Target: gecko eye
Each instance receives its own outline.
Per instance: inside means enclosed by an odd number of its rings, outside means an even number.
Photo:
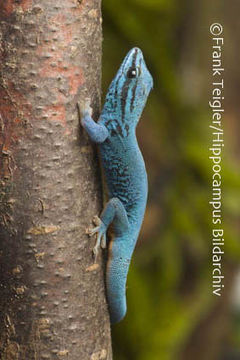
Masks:
[[[138,77],[141,73],[140,67],[133,67],[129,69],[127,73],[127,77],[130,78],[134,78]]]

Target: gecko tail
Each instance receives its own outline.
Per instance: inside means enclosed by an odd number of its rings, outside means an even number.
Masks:
[[[113,302],[108,300],[109,305],[109,309],[111,325],[119,322],[125,317],[127,309],[126,304],[126,296],[119,301]]]
[[[123,262],[121,258],[116,259],[112,258],[108,261],[107,268],[107,274],[106,278],[107,296],[108,304],[109,308],[110,318],[112,324],[120,322],[125,316],[127,311],[126,298],[126,285],[127,275],[129,267],[129,262]]]

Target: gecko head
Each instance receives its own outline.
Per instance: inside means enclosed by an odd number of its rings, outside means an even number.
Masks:
[[[110,100],[112,106],[118,115],[121,115],[122,123],[130,122],[136,125],[142,112],[148,97],[149,93],[153,86],[153,79],[145,63],[142,52],[139,48],[135,47],[129,51],[122,63],[117,73],[110,86],[106,100],[106,101]]]
[[[137,84],[140,87],[144,85],[149,94],[149,92],[153,86],[153,80],[151,75],[145,63],[142,51],[139,48],[135,47],[129,51],[124,60],[119,70],[120,76],[121,74],[123,78],[132,80],[133,84]]]

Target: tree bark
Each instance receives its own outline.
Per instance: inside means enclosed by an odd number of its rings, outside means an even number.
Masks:
[[[91,251],[94,240],[90,241],[84,232],[92,218],[101,208],[101,189],[95,150],[79,126],[76,104],[80,97],[90,97],[95,111],[94,116],[98,114],[100,97],[101,49],[101,19],[100,0],[6,0],[0,2],[0,56],[1,60],[0,77],[0,359],[15,360],[66,359],[70,360],[91,359],[111,359],[110,330],[103,279],[103,264],[101,259],[94,265]]]

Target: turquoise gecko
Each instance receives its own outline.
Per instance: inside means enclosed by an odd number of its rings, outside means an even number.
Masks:
[[[109,307],[111,323],[119,322],[126,315],[126,281],[131,259],[138,237],[145,211],[148,191],[147,175],[143,158],[136,139],[136,127],[148,97],[149,93],[153,86],[152,77],[147,68],[141,50],[135,47],[128,52],[108,90],[104,106],[97,124],[91,117],[92,110],[88,102],[80,106],[81,122],[91,139],[99,145],[100,157],[107,186],[109,200],[99,218],[95,217],[96,227],[88,230],[89,235],[97,234],[97,240],[93,251],[96,259],[100,245],[103,249],[107,246],[106,233],[110,224],[112,224],[113,236],[108,245],[108,259],[106,271],[106,279],[107,299]]]

